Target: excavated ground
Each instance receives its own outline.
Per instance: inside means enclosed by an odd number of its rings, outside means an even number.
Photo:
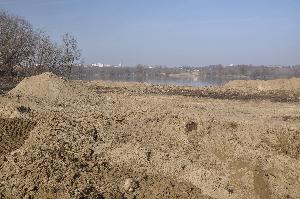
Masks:
[[[296,198],[300,198],[300,79],[261,81],[234,81],[222,87],[207,87],[201,88],[166,86],[132,83],[121,83],[97,81],[92,82],[68,81],[49,73],[25,79],[10,92],[0,97],[0,198],[106,198],[231,198]]]
[[[4,155],[20,147],[28,137],[29,133],[33,128],[35,123],[28,121],[18,118],[14,118],[12,119],[10,118],[5,118],[7,119],[0,118],[0,133],[1,131],[0,138],[0,155]]]

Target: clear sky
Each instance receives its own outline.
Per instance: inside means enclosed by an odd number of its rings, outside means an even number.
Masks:
[[[127,65],[145,64],[177,66],[186,65],[200,66],[212,64],[264,64],[269,65],[276,64],[285,65],[300,64],[300,0],[0,0],[0,8],[13,14],[25,17],[37,28],[45,30],[54,40],[58,41],[63,33],[68,32],[74,35],[78,40],[86,63],[99,62],[117,64],[121,61]]]

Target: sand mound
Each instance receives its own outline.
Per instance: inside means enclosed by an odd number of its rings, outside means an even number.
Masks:
[[[224,88],[236,89],[241,90],[255,90],[262,91],[279,90],[298,91],[300,92],[300,78],[293,78],[291,79],[286,79],[266,80],[268,81],[262,80],[237,80],[231,81],[224,86]]]
[[[26,78],[17,85],[13,90],[9,92],[9,95],[20,97],[25,97],[34,98],[45,101],[60,102],[74,100],[80,96],[89,96],[87,90],[83,88],[74,82],[71,82],[64,79],[53,74],[53,73],[48,72],[40,75],[30,77]]]
[[[65,93],[68,87],[65,80],[51,73],[45,73],[37,76],[33,76],[28,78],[26,78],[22,81],[11,91],[8,93],[10,94],[22,96],[28,96],[40,98],[44,98],[52,100],[54,100],[58,98],[60,94]]]

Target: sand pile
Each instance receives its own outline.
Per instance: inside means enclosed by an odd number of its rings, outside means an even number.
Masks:
[[[23,97],[32,98],[43,101],[55,103],[63,103],[67,101],[79,100],[80,96],[86,98],[92,96],[92,91],[88,91],[87,88],[83,88],[82,86],[75,82],[70,82],[61,77],[55,75],[52,73],[48,72],[40,75],[30,77],[23,80],[12,90],[8,94],[19,98]]]
[[[237,80],[231,81],[225,85],[224,84],[224,88],[236,89],[241,90],[254,90],[261,91],[280,90],[291,91],[300,92],[300,78],[294,78],[290,79],[286,79],[266,80],[268,81],[262,80]]]

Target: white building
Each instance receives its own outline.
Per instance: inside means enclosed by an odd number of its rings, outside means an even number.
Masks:
[[[99,63],[92,64],[92,66],[99,67],[104,67],[105,65],[99,62]]]

